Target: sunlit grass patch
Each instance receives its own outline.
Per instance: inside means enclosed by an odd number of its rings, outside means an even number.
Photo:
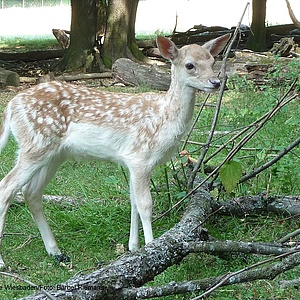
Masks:
[[[60,48],[60,47],[57,41],[54,36],[50,35],[40,35],[36,36],[30,36],[10,37],[6,37],[0,36],[0,47],[1,51],[14,52],[25,52],[33,50],[53,49]]]

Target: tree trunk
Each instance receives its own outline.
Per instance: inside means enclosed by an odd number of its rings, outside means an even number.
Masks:
[[[60,64],[60,69],[70,71],[79,70],[83,71],[90,70],[95,62],[93,54],[93,49],[95,45],[96,34],[97,14],[97,0],[71,0],[72,16],[71,23],[70,42],[70,46],[66,51],[64,56]]]
[[[251,28],[248,41],[246,47],[254,51],[265,51],[267,43],[266,42],[266,30],[265,26],[266,10],[266,1],[268,0],[253,0],[252,3],[252,12],[253,10]]]
[[[112,65],[118,58],[125,57],[132,59],[135,58],[142,60],[144,57],[142,53],[139,50],[135,40],[135,27],[136,15],[138,0],[111,0],[108,5],[108,9],[107,26],[106,30],[102,56],[105,67],[111,67]]]
[[[105,35],[107,23],[107,11],[108,9],[106,0],[101,0],[98,2],[97,11],[98,9],[97,16],[97,36],[101,36],[102,37]]]

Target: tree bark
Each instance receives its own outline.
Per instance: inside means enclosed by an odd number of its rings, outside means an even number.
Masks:
[[[62,70],[72,71],[77,70],[84,70],[82,71],[92,70],[95,65],[96,60],[94,59],[93,50],[96,40],[97,12],[97,0],[71,0],[72,17],[71,18],[70,45],[66,51],[60,64],[59,68]],[[98,65],[98,70],[100,68]]]
[[[266,39],[266,29],[265,25],[266,11],[266,1],[268,0],[252,0],[252,12],[253,10],[252,17],[251,29],[250,31],[249,38],[246,45],[248,48],[254,51],[265,51],[267,46]]]
[[[110,68],[112,65],[118,58],[125,57],[133,59],[134,58],[141,60],[145,59],[141,51],[139,50],[135,40],[135,25],[136,15],[138,0],[113,0],[108,2],[108,11],[107,24],[104,43],[102,56],[103,60],[105,66]]]
[[[265,211],[273,212],[282,215],[289,216],[293,216],[300,215],[300,196],[268,196],[264,193],[254,196],[244,196],[236,198],[229,200],[224,203],[221,203],[217,201],[213,202],[213,210],[218,212],[218,214],[225,215],[230,215],[239,216],[243,217],[248,214],[259,214]]]

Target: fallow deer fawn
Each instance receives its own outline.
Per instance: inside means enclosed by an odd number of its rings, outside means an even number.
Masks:
[[[19,145],[18,158],[15,167],[0,181],[0,242],[3,238],[5,218],[9,207],[19,189],[21,189],[34,219],[38,227],[48,254],[60,259],[64,257],[59,248],[44,215],[41,198],[46,186],[61,164],[69,158],[83,158],[114,161],[128,167],[130,179],[131,221],[129,243],[129,250],[139,249],[139,218],[141,219],[146,243],[152,242],[153,238],[151,222],[152,202],[150,191],[150,176],[153,168],[169,159],[175,153],[177,144],[188,127],[193,115],[196,90],[211,92],[220,87],[220,80],[214,76],[212,68],[215,56],[221,52],[231,35],[225,35],[208,42],[202,46],[192,44],[179,49],[168,38],[157,37],[157,45],[163,57],[171,61],[172,65],[171,73],[172,79],[168,92],[164,94],[158,93],[131,94],[110,92],[80,87],[61,82],[42,83],[18,94],[9,103],[4,114],[0,140],[0,151],[5,146],[11,132]],[[0,254],[0,267],[5,266]]]

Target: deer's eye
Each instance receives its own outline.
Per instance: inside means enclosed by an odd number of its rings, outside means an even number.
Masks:
[[[194,64],[190,63],[186,63],[185,65],[186,69],[191,70],[195,67]]]

